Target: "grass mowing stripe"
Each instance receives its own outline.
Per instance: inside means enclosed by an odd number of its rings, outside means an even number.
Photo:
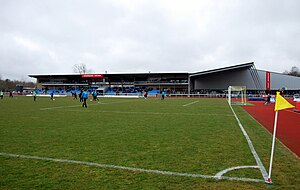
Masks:
[[[42,108],[39,110],[43,110],[41,111],[46,110],[56,109],[65,108],[78,107],[83,106],[81,105],[75,105],[71,106],[60,106],[56,107]]]
[[[80,107],[82,106],[80,101],[80,105],[66,106],[48,107],[50,108],[40,108],[40,110],[44,110],[59,109],[76,107]],[[134,101],[124,101],[108,102],[97,102],[100,104],[109,104],[124,103],[133,102],[137,102],[136,100]],[[90,104],[87,106],[94,106],[98,104],[96,104]]]
[[[265,181],[267,181],[268,177],[268,175],[265,168],[262,163],[249,137],[241,123],[233,109],[231,105],[229,105],[231,110],[235,117],[241,130],[242,130],[243,134],[245,137],[248,143],[250,149],[255,159]]]
[[[108,102],[104,102],[102,103],[109,104],[114,104],[123,103],[134,102],[138,102],[141,100],[128,100],[126,101],[116,101]]]
[[[123,166],[119,166],[107,164],[102,164],[90,162],[72,160],[60,159],[51,158],[35,156],[27,155],[22,155],[7,153],[0,152],[1,157],[2,156],[11,157],[21,158],[32,159],[40,160],[57,162],[66,163],[71,163],[75,164],[86,165],[104,168],[108,168],[121,169],[125,170],[142,172],[149,173],[153,173],[165,175],[170,175],[186,177],[203,178],[210,179],[208,178],[220,180],[218,179],[231,180],[244,181],[259,182],[263,182],[263,181],[259,179],[245,178],[232,177],[220,176],[215,175],[215,176],[208,175],[196,174],[183,173],[167,171],[153,170],[146,169],[140,168],[136,168]]]
[[[113,111],[109,111],[103,110],[99,111],[89,110],[83,109],[85,110],[75,110],[65,109],[62,111],[79,112],[88,112],[105,113],[111,113],[128,114],[141,114],[158,115],[178,115],[195,116],[219,116],[234,117],[234,116],[226,114],[200,114],[178,113],[170,113],[162,112],[164,113],[158,112],[137,112]],[[50,109],[43,109],[42,107],[41,111],[48,110],[52,110]]]

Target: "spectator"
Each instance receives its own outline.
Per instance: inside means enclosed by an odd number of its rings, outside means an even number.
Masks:
[[[264,104],[266,105],[271,103],[271,96],[272,95],[268,94],[266,102]]]

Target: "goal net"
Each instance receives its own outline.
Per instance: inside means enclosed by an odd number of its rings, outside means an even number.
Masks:
[[[227,99],[229,104],[232,105],[246,105],[246,86],[229,86],[228,88],[228,92]]]

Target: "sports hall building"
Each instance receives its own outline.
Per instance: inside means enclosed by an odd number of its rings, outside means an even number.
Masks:
[[[53,91],[58,94],[70,94],[75,91],[79,92],[81,88],[91,91],[97,90],[101,94],[139,94],[146,90],[148,91],[149,95],[153,94],[157,94],[164,90],[169,94],[218,94],[225,93],[229,86],[246,86],[247,93],[251,93],[256,94],[264,92],[268,92],[275,93],[278,89],[285,90],[285,94],[293,94],[300,93],[300,77],[298,77],[267,71],[256,69],[254,63],[252,62],[222,68],[192,73],[185,72],[133,73],[77,74],[30,74],[29,76],[37,79],[37,83],[38,93],[50,93]]]

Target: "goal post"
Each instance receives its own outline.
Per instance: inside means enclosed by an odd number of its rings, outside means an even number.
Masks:
[[[229,86],[228,88],[228,92],[227,99],[229,104],[232,105],[246,105],[247,101],[246,103],[247,98],[246,91],[246,86]]]

